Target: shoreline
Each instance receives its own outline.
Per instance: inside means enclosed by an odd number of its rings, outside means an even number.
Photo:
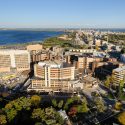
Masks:
[[[17,43],[19,42],[15,43],[10,43],[4,44],[0,44],[0,49],[2,49],[12,47],[24,47],[31,44],[42,44],[48,39],[54,38],[55,37],[59,37],[60,35],[64,35],[65,33],[65,31],[60,31],[54,30],[56,31],[41,31],[44,32],[62,32],[62,33],[55,35],[49,37],[49,36],[45,38],[41,38],[41,40],[37,40],[25,41],[21,43],[22,42]],[[16,31],[18,30],[14,30],[12,31]],[[7,30],[7,31],[11,31],[9,30]],[[0,31],[2,31],[1,29]],[[4,30],[3,29],[3,31],[4,31]],[[20,29],[20,31],[21,31],[21,30]],[[28,31],[28,30],[27,29],[27,31]],[[29,31],[30,31],[30,30],[29,29]],[[31,31],[32,31],[32,30],[31,29]],[[33,32],[34,32],[34,31],[33,30]],[[39,31],[38,30],[38,32],[39,32]],[[6,30],[5,30],[5,31],[6,31]]]

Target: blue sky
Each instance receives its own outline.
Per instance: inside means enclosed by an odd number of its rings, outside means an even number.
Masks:
[[[0,27],[17,28],[63,28],[67,27],[71,28],[72,27],[77,28],[75,27],[81,28],[79,27],[88,28],[125,28],[125,0],[0,0]]]

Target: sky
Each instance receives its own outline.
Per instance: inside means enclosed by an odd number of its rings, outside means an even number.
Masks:
[[[0,0],[0,28],[125,28],[125,0]]]

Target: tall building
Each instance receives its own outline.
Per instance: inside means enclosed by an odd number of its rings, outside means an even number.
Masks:
[[[32,53],[31,56],[31,61],[33,62],[37,62],[47,60],[51,59],[50,58],[50,53],[46,51],[42,51],[40,52]]]
[[[125,66],[123,66],[118,68],[117,68],[113,70],[114,83],[116,84],[120,84],[120,83],[123,79],[125,83]]]
[[[35,53],[42,50],[43,48],[43,46],[39,44],[35,44],[33,45],[29,45],[27,46],[27,50],[30,52]]]
[[[89,56],[78,56],[77,68],[80,69],[85,69],[83,68],[92,69],[92,63],[95,61],[99,62],[101,59],[101,58]]]
[[[31,88],[32,89],[38,90],[43,88],[43,89],[47,88],[45,89],[53,89],[51,90],[58,89],[56,90],[61,89],[69,89],[70,85],[70,81],[73,80],[74,80],[75,71],[75,67],[74,67],[70,65],[65,63],[61,63],[60,61],[46,61],[42,62],[38,62],[40,63],[34,65],[34,72],[35,78],[32,79],[32,83]]]
[[[16,71],[20,71],[29,70],[30,68],[30,55],[28,51],[24,50],[0,50],[0,72],[5,72]]]

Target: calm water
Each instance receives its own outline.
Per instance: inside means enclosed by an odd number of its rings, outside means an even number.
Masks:
[[[39,42],[39,41],[41,42],[47,38],[57,36],[61,34],[63,34],[63,32],[59,31],[20,31],[14,30],[16,31],[12,30],[0,30],[0,45],[15,44],[20,43],[35,42]]]

